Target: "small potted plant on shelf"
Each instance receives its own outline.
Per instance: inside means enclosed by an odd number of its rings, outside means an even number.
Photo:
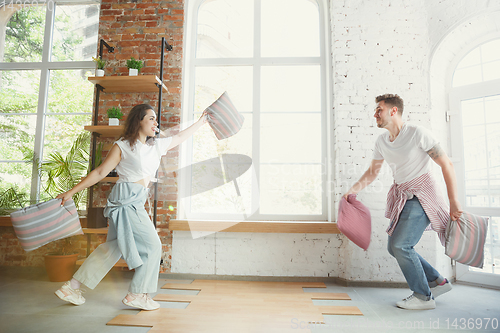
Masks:
[[[93,61],[96,63],[97,67],[95,74],[96,77],[100,77],[104,76],[104,68],[106,64],[106,61],[104,60],[99,56],[98,58],[92,57]]]
[[[128,60],[127,61],[127,66],[129,69],[129,76],[137,76],[139,71],[144,65],[142,61],[134,59],[134,57],[132,57]]]
[[[112,126],[118,126],[119,124],[119,118],[120,120],[123,116],[123,114],[120,109],[121,108],[114,107],[107,109],[107,113],[109,120],[109,125]]]

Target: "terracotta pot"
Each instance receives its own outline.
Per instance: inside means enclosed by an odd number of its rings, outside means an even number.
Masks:
[[[49,254],[45,256],[45,265],[48,276],[51,282],[63,282],[67,281],[71,279],[75,271],[76,263],[78,256],[77,252],[76,254],[65,255],[61,255]]]

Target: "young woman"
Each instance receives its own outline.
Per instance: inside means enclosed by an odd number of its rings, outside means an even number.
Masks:
[[[73,188],[57,197],[62,199],[62,204],[76,193],[95,184],[115,168],[119,177],[108,198],[104,213],[109,222],[107,240],[92,252],[70,281],[66,283],[54,293],[61,299],[76,305],[81,305],[86,301],[81,294],[80,285],[83,284],[93,290],[122,256],[130,269],[136,269],[128,293],[122,302],[126,305],[145,310],[156,310],[161,306],[147,294],[156,292],[157,287],[162,245],[154,226],[147,213],[144,206],[147,196],[147,186],[159,167],[161,158],[170,149],[180,144],[196,132],[206,121],[206,114],[188,128],[171,137],[167,137],[160,131],[160,138],[154,137],[158,130],[157,116],[149,104],[141,104],[133,107],[126,121],[124,133],[120,140],[116,141],[104,162]]]

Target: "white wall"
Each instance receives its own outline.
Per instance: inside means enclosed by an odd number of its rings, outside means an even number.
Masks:
[[[332,143],[334,154],[334,205],[351,184],[361,176],[372,158],[374,139],[384,131],[376,128],[373,117],[374,97],[384,93],[398,93],[405,101],[405,119],[432,129],[445,148],[448,144],[447,124],[444,118],[445,106],[437,102],[438,108],[431,107],[431,81],[435,87],[437,80],[431,80],[432,58],[447,35],[458,27],[457,22],[464,22],[487,12],[487,7],[496,7],[496,2],[489,1],[449,0],[436,2],[431,0],[405,0],[401,1],[383,0],[330,0],[330,14],[333,87],[331,111],[333,115]],[[404,278],[396,262],[386,251],[388,221],[384,216],[386,193],[393,180],[389,171],[386,167],[376,182],[359,194],[358,198],[370,208],[372,215],[372,236],[370,248],[365,252],[340,235],[233,233],[219,233],[196,239],[188,232],[173,232],[172,273],[232,275],[337,277],[353,281],[402,282]],[[446,276],[452,276],[451,264],[433,231],[425,233],[417,248],[418,252]],[[445,89],[439,86],[435,90],[445,95]],[[500,27],[494,26],[490,29],[500,31]]]

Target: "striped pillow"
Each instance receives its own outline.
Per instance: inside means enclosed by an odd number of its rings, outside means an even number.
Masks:
[[[488,218],[481,217],[467,212],[464,212],[457,221],[450,220],[446,228],[445,236],[446,240],[445,245],[445,254],[451,258],[463,264],[475,267],[482,268],[484,259],[484,248],[488,226]]]
[[[75,235],[83,234],[80,223],[79,217],[73,200],[69,200],[65,202],[64,206],[61,206],[61,199],[52,199],[52,200],[27,207],[11,213],[11,219],[13,227],[23,249],[27,252],[34,250],[50,242]]]
[[[224,92],[215,102],[206,109],[208,116],[208,121],[218,139],[221,140],[232,136],[240,130],[244,121],[244,117],[238,112],[228,96],[227,92]]]

